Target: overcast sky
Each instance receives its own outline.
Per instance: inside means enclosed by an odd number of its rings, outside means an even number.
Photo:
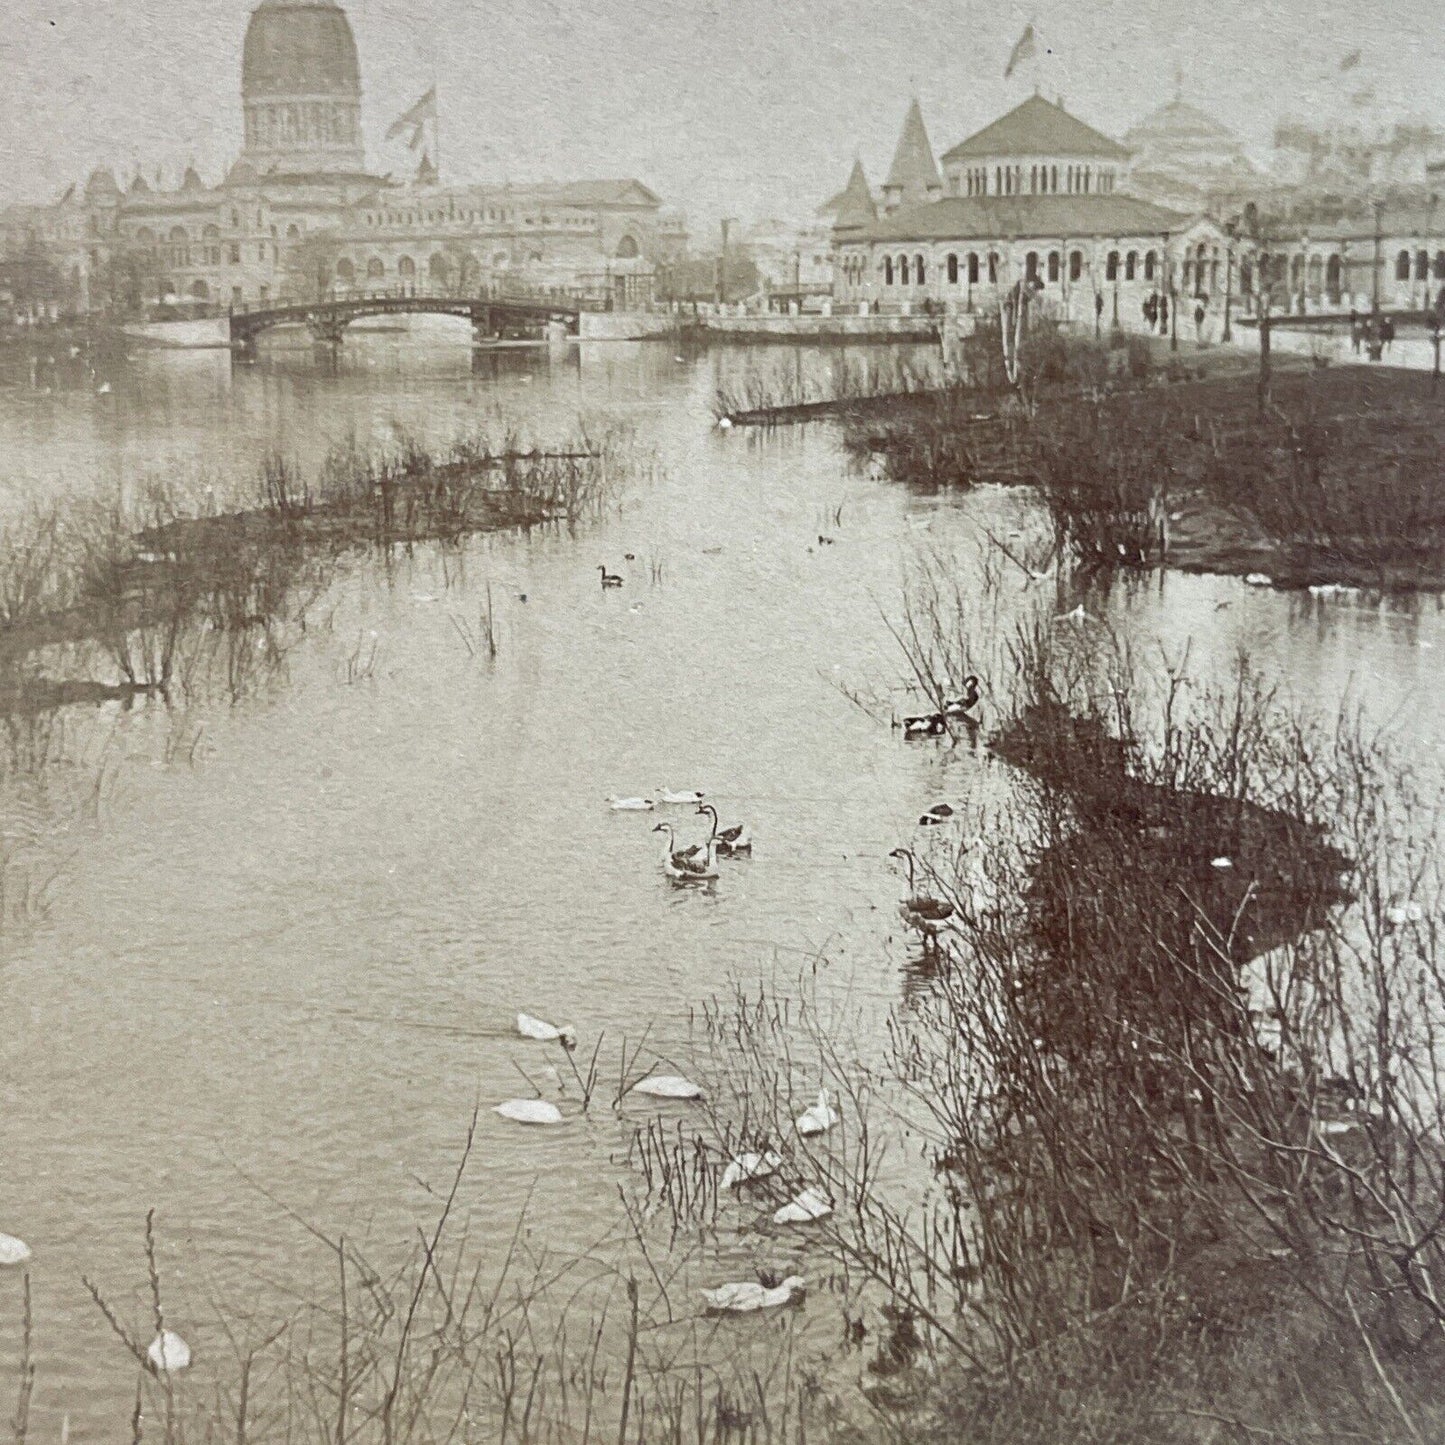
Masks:
[[[1280,111],[1316,116],[1345,109],[1347,96],[1373,84],[1381,115],[1445,121],[1445,28],[1419,0],[1214,0],[1099,0],[1014,8],[963,0],[599,0],[349,0],[363,66],[365,128],[372,167],[401,173],[411,162],[407,149],[380,145],[388,122],[438,78],[445,179],[484,180],[636,175],[689,212],[695,235],[721,217],[805,212],[842,184],[856,152],[877,184],[886,168],[911,91],[918,94],[939,153],[1031,91],[1034,76],[1003,83],[1003,64],[1026,21],[1034,19],[1045,47],[1042,87],[1088,121],[1114,134],[1172,95],[1178,67],[1186,96],[1237,128],[1259,154]],[[216,179],[240,148],[240,47],[253,0],[0,0],[0,200],[46,198],[102,161],[124,174],[197,162],[207,179]],[[1344,76],[1338,62],[1357,47],[1365,58]]]

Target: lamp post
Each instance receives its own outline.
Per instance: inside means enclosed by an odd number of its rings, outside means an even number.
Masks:
[[[1113,241],[1113,258],[1112,317],[1112,329],[1116,332],[1119,328],[1119,272],[1123,262],[1121,240],[1116,237]]]
[[[1382,222],[1385,207],[1383,200],[1375,199],[1372,204],[1374,219],[1372,290],[1372,311],[1378,316],[1380,309],[1380,288],[1383,235]]]
[[[1162,262],[1164,269],[1164,289],[1169,306],[1170,346],[1171,352],[1178,352],[1177,326],[1177,301],[1174,291],[1174,283],[1172,262],[1169,251],[1170,233],[1166,230],[1162,234]]]
[[[1232,299],[1232,269],[1234,257],[1234,245],[1237,238],[1238,228],[1236,220],[1231,220],[1225,224],[1226,244],[1226,267],[1224,309],[1222,333],[1222,342],[1228,344],[1232,339],[1232,323],[1231,319]]]

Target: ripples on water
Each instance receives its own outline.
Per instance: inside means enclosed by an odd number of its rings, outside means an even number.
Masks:
[[[762,436],[711,429],[712,398],[728,367],[816,364],[792,353],[679,361],[668,346],[599,346],[566,363],[516,353],[473,373],[464,344],[354,336],[335,375],[316,368],[309,350],[278,352],[252,370],[212,353],[143,355],[113,374],[113,390],[0,391],[1,480],[9,496],[134,485],[154,474],[244,497],[262,453],[277,447],[312,470],[332,442],[386,443],[399,427],[436,443],[493,417],[520,417],[544,439],[584,414],[631,418],[664,465],[614,516],[574,538],[551,530],[346,562],[272,688],[187,718],[204,732],[194,767],[164,761],[173,722],[159,706],[71,717],[73,755],[121,757],[98,827],[76,817],[58,847],[65,863],[48,916],[6,942],[0,1060],[6,1111],[0,1225],[33,1244],[40,1375],[35,1411],[112,1439],[128,1411],[132,1377],[77,1280],[83,1271],[138,1307],[144,1211],[159,1211],[170,1309],[208,1342],[213,1300],[250,1299],[262,1317],[307,1240],[255,1183],[325,1229],[403,1242],[430,1203],[415,1180],[441,1181],[452,1167],[471,1108],[525,1091],[511,1061],[535,1059],[509,1033],[518,1008],[617,1039],[650,1029],[649,1052],[685,1057],[690,1009],[737,978],[788,977],[818,950],[828,958],[820,986],[865,1020],[898,1003],[904,955],[887,856],[928,804],[982,789],[987,767],[969,748],[908,747],[846,700],[835,684],[878,685],[901,672],[882,620],[918,547],[968,554],[980,519],[1015,526],[1027,499],[992,492],[940,503],[852,474],[830,427]],[[1116,620],[1140,646],[1191,647],[1195,670],[1227,669],[1242,644],[1304,701],[1331,711],[1349,695],[1435,761],[1442,734],[1438,682],[1445,637],[1434,602],[1402,612],[1314,605],[1218,579],[1169,577],[1116,600]],[[621,1130],[606,1110],[553,1131],[523,1132],[485,1112],[465,1198],[473,1241],[500,1254],[526,1199],[534,1232],[570,1244],[604,1235],[613,1219]],[[673,891],[658,874],[651,815],[612,814],[600,800],[666,786],[705,789],[724,817],[752,824],[756,848],[706,892]],[[448,614],[474,620],[490,583],[501,641],[495,664],[469,657]],[[375,632],[372,675],[347,684],[347,658]],[[5,1349],[13,1343],[15,1282],[2,1279]],[[627,575],[621,591],[598,588],[599,561]],[[690,810],[672,809],[680,829],[704,830]]]

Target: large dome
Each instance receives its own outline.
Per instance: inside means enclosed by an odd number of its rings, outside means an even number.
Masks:
[[[253,14],[245,38],[242,89],[246,100],[268,96],[329,95],[356,96],[361,91],[360,68],[354,37],[346,14],[334,0],[264,0]]]

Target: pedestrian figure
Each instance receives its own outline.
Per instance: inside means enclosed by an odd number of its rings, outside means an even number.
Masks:
[[[1159,299],[1159,328],[1161,336],[1168,334],[1169,306],[1168,297],[1161,295]]]
[[[1395,337],[1395,325],[1392,317],[1386,316],[1381,319],[1380,328],[1380,337],[1383,351],[1387,353]]]
[[[1206,310],[1203,298],[1197,299],[1194,311],[1194,319],[1196,330],[1196,337],[1197,341],[1201,339]]]
[[[1352,352],[1357,355],[1360,353],[1363,330],[1358,312],[1352,307],[1349,314],[1349,326]]]

